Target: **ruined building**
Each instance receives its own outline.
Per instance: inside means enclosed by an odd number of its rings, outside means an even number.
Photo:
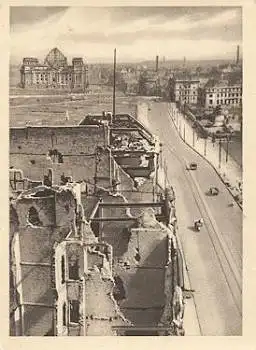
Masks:
[[[72,65],[68,65],[67,59],[58,48],[54,48],[49,52],[45,58],[44,63],[40,63],[37,58],[29,57],[23,58],[23,63],[20,70],[21,78],[20,85],[24,88],[50,88],[65,89],[77,91],[84,91],[88,86],[88,68],[81,57],[75,58],[72,59]]]
[[[10,335],[21,336],[156,335],[184,335],[184,285],[182,252],[179,245],[174,191],[160,175],[161,163],[161,148],[157,139],[135,119],[128,115],[118,115],[113,119],[112,115],[105,113],[101,115],[87,116],[76,126],[10,128]]]

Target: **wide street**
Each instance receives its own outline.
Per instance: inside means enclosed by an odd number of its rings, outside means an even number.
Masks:
[[[183,248],[191,286],[195,290],[194,298],[200,329],[202,335],[242,335],[242,211],[237,205],[231,206],[232,197],[214,170],[202,157],[197,154],[182,141],[170,119],[168,103],[149,102],[150,107],[147,118],[144,123],[152,132],[158,136],[163,144],[163,155],[168,167],[168,180],[175,190],[179,233]],[[199,233],[193,229],[193,221],[203,216],[205,224]],[[218,196],[214,197],[207,195],[210,186],[215,186],[219,188],[220,192]],[[185,164],[193,161],[198,164],[198,169],[194,171],[185,170]]]

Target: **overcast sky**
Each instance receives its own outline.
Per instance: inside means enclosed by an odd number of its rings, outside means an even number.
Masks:
[[[11,59],[18,62],[25,56],[34,56],[42,59],[50,49],[57,46],[69,59],[73,56],[83,56],[90,63],[94,61],[111,61],[113,56],[113,48],[117,48],[118,61],[131,61],[149,59],[154,59],[157,54],[168,59],[183,59],[184,55],[188,59],[216,59],[220,58],[229,59],[235,58],[236,45],[242,45],[242,17],[241,9],[236,7],[103,7],[99,8],[87,7],[10,7]]]

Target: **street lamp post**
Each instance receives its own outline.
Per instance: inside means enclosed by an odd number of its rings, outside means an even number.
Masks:
[[[227,140],[226,138],[227,143],[226,152],[226,162],[228,162],[229,148],[229,135],[227,135]]]
[[[167,164],[165,158],[164,160],[164,189],[166,189],[167,185]]]
[[[219,141],[219,168],[221,168],[221,138]]]
[[[204,156],[206,156],[207,140],[207,138],[205,138],[204,141]]]

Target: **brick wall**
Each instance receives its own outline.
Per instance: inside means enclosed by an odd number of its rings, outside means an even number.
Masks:
[[[66,190],[60,192],[56,191],[55,196],[41,197],[33,198],[32,194],[37,192],[30,192],[30,197],[25,197],[18,199],[14,205],[15,210],[11,210],[11,215],[18,215],[14,220],[10,220],[11,224],[15,226],[19,243],[14,246],[14,253],[12,256],[12,261],[16,266],[19,272],[16,276],[16,282],[23,297],[22,302],[24,323],[23,331],[24,335],[45,335],[49,332],[51,333],[54,320],[54,314],[53,303],[54,299],[52,277],[52,262],[53,246],[56,241],[60,242],[67,235],[74,224],[76,206],[80,200],[75,200],[73,190]],[[37,211],[40,222],[40,226],[29,225],[27,220],[30,207],[34,207]],[[17,218],[19,224],[17,228]],[[27,303],[31,305],[23,305]]]
[[[57,126],[55,127],[52,126],[48,127],[40,127],[10,128],[10,153],[23,153],[42,154],[46,154],[50,149],[55,148],[64,155],[67,154],[94,153],[95,147],[98,146],[104,146],[106,139],[106,132],[103,126],[97,127],[99,126]]]
[[[96,174],[96,166],[97,168],[97,184],[100,186],[109,186],[110,166],[109,152],[107,151],[101,154],[96,165],[96,156],[92,154],[91,156],[85,155],[81,155],[63,156],[63,163],[55,163],[46,157],[46,153],[41,155],[25,154],[20,153],[10,154],[10,165],[16,169],[20,169],[23,170],[24,177],[28,178],[34,181],[42,181],[44,176],[48,174],[48,170],[50,167],[53,171],[53,183],[59,185],[61,180],[61,175],[71,176],[74,182],[88,181],[94,185],[94,178]]]
[[[127,245],[127,230],[135,223],[132,221],[116,221],[112,222],[102,222],[102,231],[104,235],[104,241],[112,246],[113,250],[113,257],[121,256],[124,250]],[[104,208],[103,213],[103,217],[116,217],[121,218],[127,217],[126,208],[120,208],[114,207],[116,208]],[[115,203],[124,202],[123,198],[119,196],[114,196],[105,194],[103,198],[103,202],[113,202]]]
[[[131,199],[131,193],[127,191],[131,191],[134,190],[134,182],[132,178],[119,166],[117,168],[117,176],[120,183],[118,186],[118,192],[119,192],[123,195],[129,200]]]
[[[43,336],[49,333],[52,335],[52,328],[53,322],[54,310],[50,308],[41,307],[37,306],[23,306],[23,314],[25,315],[24,320],[23,329],[24,327],[24,335],[27,336]]]
[[[28,224],[28,212],[30,207],[34,207],[37,210],[39,218],[43,225],[42,226],[46,227],[54,224],[55,208],[54,197],[48,197],[44,198],[38,197],[34,197],[36,198],[22,198],[17,201],[16,209],[19,221],[19,227],[26,227]]]

